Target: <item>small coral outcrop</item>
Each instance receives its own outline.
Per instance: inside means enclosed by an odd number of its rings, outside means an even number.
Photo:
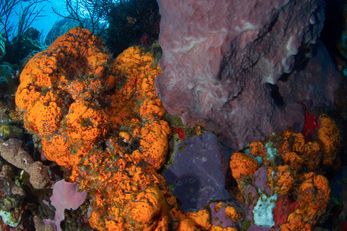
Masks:
[[[50,181],[48,173],[48,167],[44,165],[39,161],[34,161],[30,155],[23,149],[21,140],[16,139],[12,138],[6,141],[5,141],[0,138],[0,156],[8,162],[18,168],[22,169],[28,173],[30,177],[29,179],[32,186],[36,189],[41,189],[48,185]]]
[[[331,166],[334,162],[340,139],[339,130],[333,120],[325,115],[319,116],[320,124],[320,128],[311,131],[315,138],[305,141],[305,136],[300,133],[295,133],[288,130],[279,134],[273,133],[269,139],[263,142],[252,142],[249,148],[244,151],[244,153],[239,152],[233,153],[230,159],[230,167],[233,178],[236,180],[239,190],[239,195],[246,210],[246,214],[243,218],[251,224],[250,230],[270,230],[273,228],[283,231],[298,230],[311,230],[317,223],[319,218],[325,211],[330,198],[330,192],[329,183],[326,177],[317,173],[319,168],[321,169],[325,166]]]

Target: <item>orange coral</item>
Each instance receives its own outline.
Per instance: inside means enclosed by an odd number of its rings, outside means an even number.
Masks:
[[[275,179],[274,187],[273,188],[275,193],[277,193],[280,195],[285,195],[289,193],[292,188],[294,184],[294,178],[289,166],[288,165],[284,165],[282,166],[278,166],[277,169],[277,173]]]
[[[301,169],[304,162],[304,161],[299,155],[294,152],[286,152],[282,157],[283,160],[285,164],[289,165],[293,170],[299,170]]]
[[[101,108],[97,99],[99,94],[106,90],[100,83],[110,75],[104,70],[110,59],[109,54],[105,51],[102,40],[91,34],[87,29],[74,28],[60,37],[45,50],[37,54],[27,63],[20,76],[20,84],[17,89],[15,101],[18,109],[24,113],[24,125],[29,131],[38,135],[42,140],[44,154],[48,159],[56,162],[64,167],[71,168],[79,162],[81,155],[73,155],[83,146],[91,147],[97,139],[103,137],[107,131],[107,117]]]
[[[233,227],[229,227],[223,228],[222,227],[213,225],[211,229],[211,231],[237,231],[238,229]]]
[[[110,153],[103,153],[99,155],[89,152],[89,157],[86,161],[90,162],[90,165],[84,164],[82,170],[87,173],[94,171],[93,175],[87,174],[82,178],[80,178],[80,188],[87,190],[93,195],[92,205],[93,211],[89,221],[92,227],[99,230],[153,230],[158,229],[163,230],[167,230],[170,219],[170,209],[177,207],[175,199],[172,199],[172,194],[166,189],[165,182],[162,176],[155,172],[153,168],[146,168],[134,165],[132,162],[128,162],[123,158],[115,159],[109,157]]]
[[[130,209],[131,216],[136,222],[140,222],[142,224],[139,226],[143,227],[143,230],[154,230],[154,228],[164,230],[168,230],[168,222],[169,224],[168,215],[168,207],[164,199],[164,196],[158,188],[149,187],[144,191],[139,193],[134,203],[130,203],[126,205],[125,209]],[[157,219],[157,216],[160,216],[160,219]],[[152,219],[156,219],[155,223]]]
[[[146,99],[141,106],[139,111],[142,118],[145,118],[151,121],[155,119],[160,119],[165,113],[165,109],[162,107],[160,99]]]
[[[264,146],[262,142],[252,142],[249,147],[250,151],[253,156],[257,156],[264,157],[264,155],[266,152],[264,148]]]
[[[199,226],[203,229],[208,230],[211,228],[210,220],[210,216],[209,212],[205,209],[203,209],[196,212],[188,212],[186,215],[187,217],[191,219]]]
[[[98,169],[99,175],[96,181],[88,177],[80,178],[81,184],[88,190],[96,193],[95,207],[101,204],[109,205],[109,209],[94,209],[90,222],[94,228],[101,230],[115,230],[119,229],[128,230],[132,229],[141,230],[153,230],[157,229],[168,230],[169,221],[174,216],[179,216],[176,201],[165,185],[165,181],[155,171],[161,168],[166,158],[168,147],[168,138],[171,132],[168,123],[160,119],[164,113],[160,100],[155,97],[154,88],[146,84],[151,83],[160,70],[153,67],[153,59],[149,53],[143,53],[139,48],[133,47],[126,50],[116,58],[113,68],[118,78],[115,92],[105,98],[108,106],[105,110],[112,124],[111,129],[120,130],[119,137],[112,137],[106,142],[108,153],[104,153],[105,158],[104,162],[98,162],[92,169]],[[96,161],[95,155],[91,151],[87,160]],[[104,174],[115,168],[117,173],[109,175]],[[112,161],[108,156],[114,156],[117,162]],[[86,173],[93,170],[84,167]],[[112,195],[107,195],[109,191],[113,191]],[[96,183],[95,187],[89,186]],[[149,165],[143,166],[143,162]],[[107,219],[103,217],[112,216]],[[117,214],[113,215],[115,210]],[[142,89],[145,84],[146,88]]]
[[[298,153],[303,153],[304,151],[305,138],[304,138],[303,134],[299,133],[295,133],[287,130],[283,134],[283,142],[282,146],[281,151],[286,152],[292,151]]]
[[[56,131],[57,131],[60,126],[60,122],[62,115],[62,111],[55,100],[49,101],[44,99],[48,97],[40,97],[37,101],[33,103],[29,111],[25,115],[24,120],[24,124],[26,128],[43,137],[52,135]]]
[[[318,131],[318,137],[323,146],[324,151],[323,160],[323,164],[328,166],[332,165],[335,159],[336,153],[336,151],[340,143],[340,132],[336,125],[336,123],[331,119],[325,115],[322,115],[318,118],[320,119],[321,125]]]
[[[279,153],[281,153],[283,158],[285,162],[293,167],[292,165],[295,161],[298,166],[294,166],[300,168],[301,162],[300,158],[305,161],[302,163],[307,166],[311,170],[316,169],[322,161],[325,166],[331,166],[336,157],[337,149],[340,143],[340,133],[334,121],[325,115],[320,115],[320,127],[318,131],[318,136],[319,142],[315,141],[305,142],[304,136],[300,133],[294,133],[290,131],[285,131],[282,136],[283,139],[279,148]],[[297,156],[290,154],[286,153],[296,152]]]
[[[231,156],[229,164],[231,169],[232,175],[236,180],[238,180],[243,176],[252,176],[257,169],[258,168],[258,164],[256,160],[249,156],[243,153],[236,152]]]
[[[107,130],[107,116],[103,110],[95,105],[89,103],[85,101],[80,100],[75,102],[70,105],[68,113],[65,117],[64,123],[65,129],[66,134],[69,139],[74,140],[94,143],[98,138],[102,137],[106,134]]]
[[[308,168],[308,169],[312,170],[316,169],[319,165],[321,161],[322,157],[321,148],[319,144],[315,141],[311,142],[308,142],[305,144],[304,151],[305,149],[303,157],[305,161],[305,163]]]
[[[328,180],[323,176],[314,174],[313,172],[303,175],[304,180],[300,186],[299,193],[299,206],[294,212],[289,215],[288,220],[286,224],[281,225],[281,230],[311,230],[318,220],[318,219],[325,211],[326,205],[329,200],[330,188],[329,190]]]
[[[191,219],[187,218],[181,220],[179,225],[177,231],[198,231],[200,230],[199,226]]]
[[[131,135],[127,132],[121,131],[123,132],[119,132],[119,136],[122,138],[125,143],[129,143],[131,139]]]
[[[254,174],[254,167],[249,164],[244,158],[251,158],[244,153],[234,153],[230,160],[230,167],[233,176],[236,180],[245,205],[253,204],[256,194],[255,190],[251,193],[249,191],[258,187],[258,192],[269,194],[273,196],[276,194],[282,198],[287,198],[293,204],[288,208],[284,208],[282,202],[277,204],[273,211],[276,219],[274,229],[288,230],[292,231],[297,230],[311,230],[319,218],[324,212],[328,202],[330,190],[327,179],[323,176],[304,172],[308,169],[316,169],[320,166],[322,154],[333,158],[336,153],[339,139],[338,136],[338,131],[333,121],[329,120],[324,116],[322,120],[321,137],[319,141],[315,141],[305,142],[304,136],[300,133],[294,133],[290,131],[286,131],[281,134],[271,136],[266,142],[252,142],[249,148],[250,152],[253,156],[258,156],[263,157],[263,161],[260,169],[267,169],[267,180],[264,179],[264,170],[258,172]],[[266,153],[264,149],[269,142],[273,149],[278,149],[275,161],[264,161],[264,157]],[[248,175],[253,177],[242,177]],[[302,168],[305,164],[307,168]],[[264,186],[265,182],[268,188]]]
[[[156,122],[146,124],[141,130],[141,135],[142,139],[140,141],[140,147],[142,154],[143,158],[156,169],[159,169],[163,165],[165,161],[168,148],[168,136],[170,133],[170,127],[166,121],[154,121]]]
[[[230,206],[226,206],[225,211],[226,216],[230,218],[230,219],[236,223],[240,220],[242,216],[234,207]]]
[[[156,230],[168,230],[169,224],[174,219],[172,214],[181,216],[175,199],[166,186],[163,177],[156,172],[165,161],[170,132],[170,128],[167,122],[160,120],[165,111],[155,94],[154,79],[159,74],[159,67],[154,65],[152,54],[143,52],[138,46],[126,49],[114,62],[103,46],[103,42],[85,29],[74,28],[56,40],[47,50],[37,54],[25,67],[20,78],[21,82],[16,95],[16,103],[19,110],[23,112],[26,128],[40,137],[42,141],[42,149],[46,157],[62,166],[73,169],[69,180],[79,181],[80,188],[88,192],[91,198],[92,213],[89,221],[92,227],[101,230]],[[107,134],[108,138],[105,149],[101,146]]]

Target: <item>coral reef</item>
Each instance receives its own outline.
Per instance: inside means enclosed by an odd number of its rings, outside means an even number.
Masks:
[[[97,102],[97,93],[101,93],[107,89],[100,82],[109,76],[106,69],[109,55],[103,52],[102,41],[81,29],[76,28],[69,31],[66,35],[59,38],[44,51],[37,54],[27,63],[20,76],[20,83],[16,95],[16,104],[19,110],[24,112],[24,125],[29,131],[38,135],[42,140],[44,153],[47,159],[54,161],[60,165],[70,169],[79,162],[84,153],[88,151],[99,138],[106,134],[106,124],[107,118],[101,107]],[[95,96],[95,100],[90,99]]]
[[[323,25],[324,17],[324,0],[289,1],[265,0],[258,1],[220,0],[207,3],[195,0],[185,1],[179,4],[169,0],[159,0],[159,9],[161,18],[159,42],[163,52],[160,64],[163,71],[156,80],[157,90],[165,108],[169,113],[179,115],[187,125],[199,124],[222,135],[226,144],[237,150],[244,148],[251,142],[264,139],[274,131],[282,131],[290,127],[297,133],[303,128],[304,114],[302,103],[306,103],[309,110],[314,106],[331,106],[334,101],[334,92],[337,88],[341,78],[324,46],[319,41],[316,46],[311,45],[316,43]]]
[[[222,154],[216,136],[209,131],[191,139],[187,128],[175,127],[176,137],[183,140],[177,149],[174,164],[166,168],[164,172],[170,170],[175,174],[196,174],[201,184],[198,188],[202,194],[194,211],[182,204],[184,212],[180,211],[179,203],[186,203],[180,198],[176,199],[165,179],[159,172],[165,163],[169,147],[169,139],[172,131],[168,122],[164,120],[165,110],[156,95],[155,80],[160,71],[151,54],[138,47],[131,47],[122,52],[116,59],[112,58],[101,40],[85,29],[73,28],[59,38],[44,51],[37,54],[26,64],[20,76],[20,83],[15,98],[18,109],[23,115],[25,128],[41,140],[43,153],[48,159],[67,169],[65,179],[73,183],[65,183],[76,192],[76,185],[87,194],[90,210],[89,223],[94,230],[216,230],[233,231],[241,229],[258,230],[269,230],[273,228],[287,230],[302,230],[312,228],[325,210],[330,191],[327,178],[314,172],[327,158],[327,167],[334,163],[339,141],[339,132],[333,121],[325,116],[319,117],[321,128],[310,130],[312,140],[305,140],[304,134],[287,131],[281,134],[273,134],[268,140],[251,143],[249,149],[232,154],[229,163],[232,176],[239,188],[234,197],[230,197],[225,189]],[[55,203],[57,187],[63,188],[60,181],[54,187],[51,201],[57,209],[57,216],[54,222],[58,229],[63,218],[61,214],[65,208],[78,208],[86,195],[77,193],[76,205]],[[189,164],[195,161],[196,170]],[[41,223],[37,218],[35,224],[39,227]],[[20,155],[25,152],[17,147]],[[8,144],[16,143],[11,138]],[[214,171],[206,174],[210,167]],[[189,158],[194,160],[183,164]],[[209,192],[213,185],[214,193]],[[207,188],[204,192],[200,186]]]
[[[22,33],[15,36],[9,41],[7,41],[6,46],[6,54],[2,57],[2,61],[12,63],[10,64],[16,65],[20,64],[24,62],[26,58],[42,50],[44,48],[43,47],[40,41],[40,32],[36,29],[32,27],[30,27],[25,29]]]
[[[320,120],[321,128],[315,129],[314,133],[329,134],[329,142],[322,142],[322,138],[318,135],[316,140],[306,141],[304,135],[300,133],[295,133],[288,130],[280,134],[273,133],[269,139],[263,142],[252,142],[249,149],[245,149],[244,153],[237,152],[232,155],[230,161],[230,167],[233,177],[237,182],[241,199],[246,210],[244,218],[251,224],[249,230],[256,230],[260,229],[269,230],[272,228],[283,230],[312,230],[319,218],[325,211],[330,198],[330,190],[327,178],[312,171],[327,164],[323,159],[328,159],[332,161],[328,166],[332,166],[336,152],[339,146],[339,131],[332,119],[324,115],[320,115]],[[274,154],[274,158],[268,158]],[[331,149],[333,154],[329,154]]]
[[[258,168],[258,164],[256,160],[249,156],[243,153],[235,153],[231,156],[230,161],[230,170],[231,168],[233,178],[237,181],[241,180],[242,177],[247,176],[252,176]]]
[[[325,155],[323,155],[323,164],[328,166],[332,166],[336,156],[337,150],[340,144],[340,132],[335,122],[330,118],[324,115],[323,115],[319,117],[319,118],[321,125],[318,131],[318,137],[320,141],[322,144]]]
[[[46,158],[72,170],[70,180],[79,182],[80,188],[88,192],[91,197],[92,214],[89,220],[92,227],[102,230],[112,230],[116,228],[130,229],[130,227],[145,229],[157,227],[169,227],[169,208],[177,207],[175,199],[166,187],[164,179],[156,172],[164,163],[168,147],[168,139],[170,128],[166,121],[160,120],[164,111],[159,100],[155,98],[154,79],[159,74],[159,67],[153,65],[153,57],[136,46],[126,50],[113,61],[106,51],[101,41],[85,29],[75,28],[58,38],[46,51],[39,53],[27,63],[20,77],[21,81],[16,96],[16,103],[19,110],[23,111],[24,125],[29,131],[38,135],[42,141],[42,149]],[[139,213],[145,207],[147,212]]]
[[[1,168],[0,177],[0,218],[1,216],[0,223],[0,230],[1,228],[1,221],[11,227],[16,227],[21,221],[24,208],[23,202],[26,194],[23,188],[19,184],[19,186],[15,183],[14,174],[14,169],[10,165],[2,164],[0,159],[0,170]]]

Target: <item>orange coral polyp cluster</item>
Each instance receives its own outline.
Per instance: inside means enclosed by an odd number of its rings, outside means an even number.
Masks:
[[[107,130],[106,125],[108,119],[98,102],[98,94],[105,91],[101,83],[111,73],[107,73],[103,70],[111,59],[105,51],[102,40],[91,34],[87,29],[74,28],[60,37],[45,50],[37,54],[27,63],[20,76],[20,84],[17,90],[15,101],[19,110],[24,112],[24,125],[31,132],[38,135],[42,140],[44,153],[48,159],[56,162],[67,168],[76,168],[71,164],[78,162],[81,155],[72,156],[70,151],[77,152],[76,148],[84,146],[92,146],[97,139],[105,135]]]
[[[327,204],[330,198],[330,191],[328,181],[324,176],[318,175],[312,172],[303,175],[304,180],[300,186],[299,191],[299,205],[288,217],[287,223],[281,225],[281,231],[302,230],[312,230],[319,217],[324,213]]]
[[[340,141],[340,132],[336,125],[336,123],[331,119],[325,115],[321,115],[319,118],[321,125],[318,131],[318,137],[320,141],[322,144],[325,154],[323,157],[323,164],[327,166],[331,166],[335,160],[337,148],[339,147]]]
[[[100,137],[104,137],[107,131],[107,121],[108,117],[103,110],[99,109],[94,105],[84,101],[80,100],[75,102],[70,105],[68,113],[65,117],[64,123],[66,132],[66,134],[70,139],[74,140],[94,143],[96,139]]]
[[[190,219],[180,212],[175,198],[167,187],[164,178],[156,172],[165,162],[168,146],[168,138],[171,132],[168,122],[161,120],[165,111],[155,93],[154,80],[161,70],[154,63],[153,56],[137,47],[130,47],[113,60],[104,47],[102,41],[83,28],[73,28],[51,44],[47,50],[37,54],[33,59],[29,61],[22,72],[16,98],[18,109],[23,112],[25,126],[29,131],[38,135],[42,141],[42,149],[47,159],[72,170],[70,180],[79,182],[80,188],[88,192],[90,196],[92,211],[89,221],[93,228],[100,230],[169,230],[169,223],[177,228],[181,220]]]
[[[243,153],[236,152],[231,156],[229,165],[231,169],[232,175],[236,180],[238,180],[243,176],[252,176],[257,169],[258,165],[257,161],[248,155]]]
[[[306,142],[302,134],[286,131],[281,134],[273,134],[267,142],[254,142],[250,144],[249,150],[244,151],[252,155],[237,152],[232,155],[230,161],[231,172],[237,183],[245,203],[253,203],[248,201],[249,196],[244,189],[250,185],[253,187],[263,181],[264,168],[267,172],[266,184],[269,188],[264,188],[265,193],[282,197],[289,197],[294,199],[293,203],[287,208],[282,208],[281,203],[277,204],[279,207],[274,209],[275,225],[272,229],[280,229],[282,231],[305,230],[310,231],[317,222],[320,216],[324,213],[328,203],[330,191],[328,181],[325,177],[309,171],[315,170],[323,165],[327,166],[331,166],[335,158],[336,152],[340,141],[339,132],[334,121],[324,115],[320,117],[321,123],[321,127],[318,133],[318,139],[314,141]],[[266,160],[267,153],[266,144],[271,143],[272,148],[277,150],[276,160]],[[262,157],[262,164],[258,168],[263,170],[255,173],[258,167],[253,157]],[[287,214],[280,211],[291,208]],[[259,195],[263,192],[258,188]],[[281,220],[284,218],[286,221]]]

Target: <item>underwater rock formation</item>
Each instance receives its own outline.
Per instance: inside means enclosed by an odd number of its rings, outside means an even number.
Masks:
[[[29,180],[32,186],[36,189],[41,189],[45,187],[49,182],[48,167],[44,165],[39,161],[34,161],[30,155],[26,152],[22,146],[22,141],[14,138],[7,140],[6,142],[0,138],[0,156],[7,161],[18,168],[22,169],[27,172],[30,176]]]
[[[174,163],[163,171],[163,174],[168,184],[173,185],[173,193],[181,203],[181,209],[185,212],[203,208],[212,200],[223,200],[230,199],[230,195],[225,189],[225,180],[223,175],[222,160],[222,154],[219,148],[217,137],[211,132],[207,132],[199,136],[185,139],[183,143],[179,145],[179,147],[175,155]]]
[[[21,185],[16,185],[13,175],[15,174],[12,166],[5,164],[3,164],[1,158],[0,161],[0,218],[0,230],[2,230],[2,223],[3,223],[11,227],[16,227],[20,223],[22,216],[23,206],[24,208],[23,202],[26,195],[24,190]]]
[[[168,113],[179,115],[187,125],[200,124],[221,134],[226,144],[235,149],[241,149],[253,141],[264,139],[273,131],[282,131],[289,127],[299,132],[303,128],[304,112],[301,104],[309,102],[308,106],[324,105],[329,106],[333,101],[333,93],[340,79],[322,45],[317,46],[319,50],[316,54],[309,49],[317,40],[323,26],[324,16],[324,1],[320,0],[289,1],[283,0],[250,1],[232,0],[205,1],[187,0],[179,3],[167,0],[159,0],[161,19],[161,32],[159,40],[163,53],[160,64],[163,71],[156,80],[157,91]],[[322,63],[324,53],[324,71],[315,71],[314,66]],[[312,52],[315,61],[304,62]],[[325,84],[329,80],[329,87]],[[320,97],[316,97],[319,90]]]

